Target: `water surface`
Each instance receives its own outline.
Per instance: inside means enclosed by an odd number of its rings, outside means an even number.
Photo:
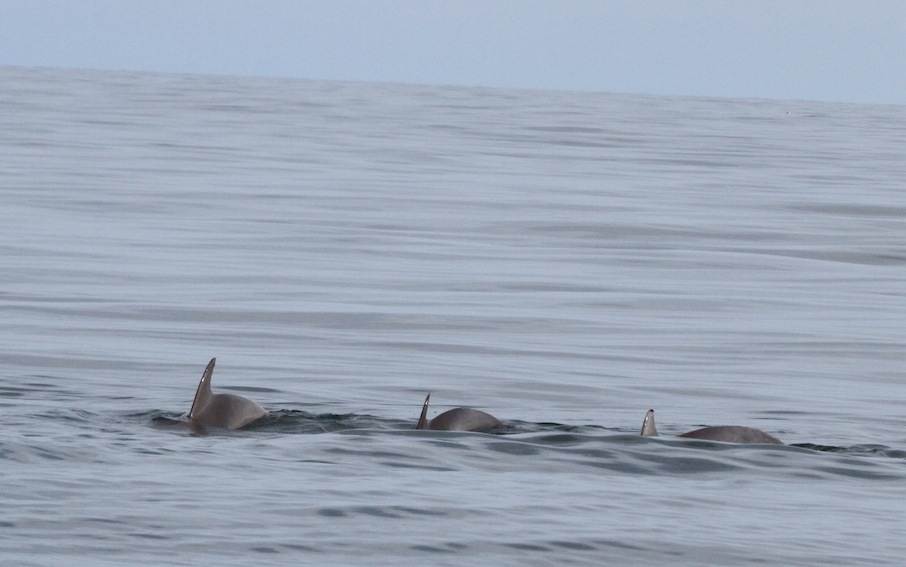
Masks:
[[[906,280],[906,112],[903,107],[717,99],[3,68],[0,95],[0,455],[0,558],[16,565],[379,564],[494,565],[709,564],[855,565],[900,563],[906,549],[900,530],[906,459],[902,393]],[[242,432],[199,430],[184,422],[204,365],[216,355],[215,389],[252,397],[272,413]],[[421,403],[430,390],[433,414],[461,404],[493,413],[510,426],[499,434],[414,431]],[[783,439],[788,446],[735,446],[672,437],[702,425],[752,425]],[[657,409],[660,438],[637,435],[648,408]]]

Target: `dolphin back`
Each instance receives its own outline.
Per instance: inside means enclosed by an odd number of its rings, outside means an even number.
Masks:
[[[485,412],[469,408],[455,408],[442,413],[427,423],[427,428],[433,430],[464,431],[470,431],[495,428],[500,426],[501,422],[493,416]]]
[[[776,444],[783,445],[783,442],[777,438],[763,431],[753,428],[741,426],[715,426],[713,427],[707,427],[692,431],[679,435],[680,437],[745,444]]]
[[[266,415],[266,411],[263,407],[251,400],[234,394],[217,394],[212,392],[211,385],[213,370],[217,359],[213,357],[208,364],[202,376],[191,408],[188,416],[190,420],[209,426],[231,429],[240,428]]]
[[[226,429],[238,429],[266,415],[266,410],[252,400],[233,394],[215,394],[194,419],[209,426],[218,427]]]
[[[455,408],[442,413],[431,420],[427,420],[427,414],[430,398],[430,393],[426,396],[416,428],[421,429],[456,431],[469,431],[491,429],[502,425],[500,421],[488,413],[468,408]]]
[[[754,428],[742,426],[716,426],[702,428],[679,435],[678,437],[698,439],[743,444],[776,444],[783,445],[782,441],[765,432]],[[655,423],[653,409],[649,409],[645,416],[641,431],[641,436],[657,436],[658,434]]]

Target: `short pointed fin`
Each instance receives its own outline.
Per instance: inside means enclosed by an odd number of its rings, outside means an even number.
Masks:
[[[194,418],[196,411],[200,411],[212,394],[211,385],[211,381],[214,367],[216,362],[216,358],[212,358],[205,369],[199,383],[189,414],[190,419]]]
[[[426,417],[428,409],[430,397],[430,392],[426,398],[422,409],[420,417],[417,424],[417,429],[425,429],[427,426],[427,421]]]
[[[656,428],[654,417],[654,409],[649,409],[645,416],[642,427],[641,432],[641,436],[657,436],[658,434]]]

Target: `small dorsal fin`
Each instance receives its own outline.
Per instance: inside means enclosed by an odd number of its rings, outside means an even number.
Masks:
[[[428,393],[423,406],[420,417],[417,424],[417,429],[425,429],[427,426],[427,421],[426,417],[430,398],[430,393]]]
[[[641,436],[656,436],[658,435],[655,424],[654,415],[654,409],[649,409],[645,416],[642,427],[641,432]]]
[[[192,419],[195,415],[196,411],[200,411],[205,405],[212,394],[211,385],[211,381],[214,367],[216,362],[216,358],[212,358],[205,369],[199,383],[194,400],[189,413],[189,418]]]

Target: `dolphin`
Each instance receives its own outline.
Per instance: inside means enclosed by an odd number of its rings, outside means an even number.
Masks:
[[[745,444],[776,444],[783,445],[784,443],[775,437],[763,431],[753,428],[741,426],[714,426],[699,429],[678,435],[680,437]],[[654,418],[654,410],[650,409],[646,414],[643,422],[641,436],[658,436]]]
[[[426,397],[416,429],[444,430],[453,431],[470,431],[490,429],[503,425],[498,419],[487,413],[469,408],[454,408],[440,414],[429,421],[426,417],[430,398],[430,392]]]
[[[208,364],[202,376],[191,408],[188,416],[191,421],[202,424],[227,429],[238,429],[266,415],[266,410],[252,400],[237,395],[225,393],[219,394],[213,393],[211,389],[211,380],[216,358],[212,358]]]

